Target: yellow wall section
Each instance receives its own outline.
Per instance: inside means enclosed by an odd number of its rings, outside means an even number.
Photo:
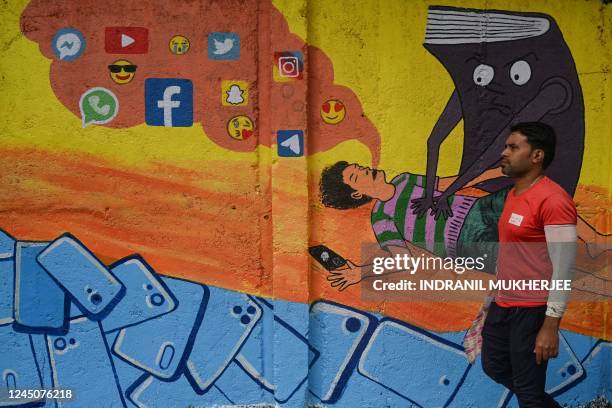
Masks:
[[[586,144],[581,183],[608,186],[610,170],[610,134],[612,81],[610,77],[611,55],[607,42],[612,28],[612,10],[595,0],[578,3],[572,0],[556,1],[454,1],[442,2],[393,0],[384,3],[372,0],[360,1],[357,7],[353,1],[311,1],[275,0],[274,5],[286,16],[291,30],[329,55],[334,64],[335,82],[350,87],[358,96],[368,117],[374,122],[382,137],[381,166],[393,173],[409,170],[420,173],[425,170],[426,140],[452,89],[452,81],[440,63],[422,48],[428,5],[443,4],[464,7],[544,12],[551,15],[557,20],[576,62],[585,98]],[[19,16],[27,1],[13,0],[0,6],[0,15],[4,28],[0,34],[3,55],[0,64],[3,78],[0,87],[4,107],[0,113],[4,145],[26,146],[54,150],[72,149],[102,155],[129,164],[137,164],[142,155],[162,161],[179,162],[195,161],[209,155],[222,159],[241,159],[250,155],[220,148],[203,136],[200,126],[183,129],[148,128],[145,133],[143,125],[127,129],[96,127],[81,129],[80,120],[61,106],[53,95],[48,78],[50,62],[42,57],[35,44],[21,35],[19,28]],[[461,159],[455,152],[462,150],[461,123],[442,146],[439,174],[454,175]],[[366,151],[353,145],[349,159],[364,161],[370,159]],[[68,129],[72,135],[70,139],[61,137]],[[45,105],[38,103],[42,99],[50,101]],[[337,153],[332,150],[328,154],[338,158]]]
[[[307,8],[295,6],[303,3],[290,0],[273,0],[274,5],[286,16],[291,30],[309,43],[322,49],[333,60],[336,83],[349,87],[358,95],[366,113],[382,136],[381,167],[396,173],[405,171],[424,172],[426,163],[426,140],[453,89],[451,78],[440,63],[422,47],[429,5],[446,5],[458,7],[540,12],[548,14],[555,18],[574,57],[584,94],[586,137],[586,143],[580,183],[609,187],[610,179],[612,101],[611,54],[608,42],[612,29],[612,8],[594,0],[577,2],[572,0],[548,1],[414,1],[395,0],[385,1],[366,0],[358,2],[348,1],[309,0]],[[458,169],[462,147],[462,128],[461,123],[442,145],[438,175],[454,175]],[[366,150],[359,149],[349,156],[340,156],[337,151],[329,151],[330,158],[345,157],[363,162],[369,158]],[[308,21],[308,30],[301,24],[306,12]]]

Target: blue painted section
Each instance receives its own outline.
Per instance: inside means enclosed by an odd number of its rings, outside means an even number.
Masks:
[[[287,302],[271,302],[261,298],[256,298],[263,308],[263,317],[245,343],[236,359],[237,364],[255,381],[263,388],[274,393],[275,402],[286,403],[293,398],[298,388],[307,382],[309,369],[314,364],[320,353],[308,344],[308,339],[276,314],[278,308],[287,316]],[[300,312],[308,313],[307,308],[300,308]],[[306,395],[303,394],[301,399],[304,404]],[[295,313],[298,308],[292,308]]]
[[[106,270],[126,293],[110,301],[103,313],[92,314],[73,293],[86,282],[100,282],[90,275],[100,268],[78,241],[66,234],[64,244],[47,253],[45,268],[36,260],[49,243],[16,243],[13,257],[0,259],[0,320],[0,374],[20,388],[70,388],[78,395],[75,401],[40,401],[24,406],[101,406],[160,407],[270,404],[285,407],[304,407],[308,403],[332,407],[458,407],[506,408],[518,406],[514,396],[483,374],[479,359],[474,366],[468,364],[461,345],[465,332],[434,333],[409,324],[335,303],[319,301],[309,305],[258,297],[158,275],[139,255],[122,259]],[[560,340],[560,355],[549,363],[547,389],[561,403],[576,406],[602,395],[608,397],[612,388],[610,343],[563,330]],[[46,322],[49,315],[61,322],[61,331]],[[48,268],[61,278],[62,285],[57,285]],[[14,312],[21,320],[12,321]]]
[[[191,386],[188,380],[183,375],[172,382],[166,382],[147,374],[143,374],[126,392],[127,397],[132,406],[144,408],[195,407],[212,407],[216,405],[226,405],[231,404],[230,400],[226,398],[224,394],[215,387],[213,387],[205,394],[197,394]]]
[[[598,341],[592,349],[583,360],[582,365],[586,374],[574,386],[555,398],[561,403],[566,403],[572,405],[577,405],[585,401],[585,395],[589,399],[599,396],[605,396],[609,402],[612,400],[612,373],[611,369],[612,361],[612,342]]]
[[[32,333],[63,333],[67,332],[69,304],[67,296],[41,265],[37,262],[36,257],[47,247],[48,243],[32,242],[18,242],[16,246],[15,267],[15,288],[14,295],[15,309],[14,313],[16,330]]]
[[[199,392],[205,393],[222,373],[239,351],[262,314],[261,308],[252,298],[243,294],[214,287],[210,287],[210,298],[207,306],[214,313],[206,313],[195,339],[192,353],[187,362],[187,377]]]
[[[230,400],[232,404],[251,404],[255,401],[262,403],[274,404],[274,397],[270,392],[263,388],[256,382],[233,361],[223,373],[223,375],[215,382],[215,386]]]
[[[387,388],[368,379],[357,372],[355,372],[349,379],[342,397],[333,407],[346,408],[358,407],[369,408],[391,407],[396,408],[409,408],[418,407],[418,405]]]
[[[309,339],[312,346],[321,353],[310,372],[310,391],[318,398],[325,403],[335,403],[340,397],[348,378],[352,375],[360,355],[373,331],[377,321],[369,315],[341,305],[329,302],[315,302],[310,309],[310,320]]]
[[[387,319],[383,319],[370,340],[359,363],[359,372],[366,377],[425,407],[434,407],[444,406],[452,397],[464,378],[468,365],[461,346],[447,341],[440,337],[401,322]],[[426,389],[431,392],[422,393]]]
[[[12,323],[14,319],[14,262],[10,259],[0,260],[0,325]]]
[[[37,260],[65,291],[69,293],[72,299],[87,316],[93,319],[99,319],[113,307],[124,294],[125,288],[101,262],[81,243],[70,234],[64,234],[52,243],[38,255]]]
[[[32,334],[30,337],[32,342],[33,350],[41,378],[42,388],[49,389],[53,387],[53,373],[51,367],[51,360],[49,354],[45,335]],[[44,408],[54,408],[58,407],[57,401],[53,399],[47,399]]]
[[[127,362],[164,380],[171,380],[179,377],[182,373],[187,359],[191,351],[195,337],[202,320],[208,299],[209,292],[207,287],[178,279],[163,278],[168,288],[179,300],[178,306],[173,312],[135,326],[129,327],[120,331],[113,346],[113,352]]]
[[[111,351],[110,355],[114,366],[117,379],[118,388],[119,388],[127,403],[130,404],[126,391],[143,376],[144,372],[140,368],[126,362]],[[106,342],[109,346],[113,345],[119,333],[119,331],[109,333],[105,333]]]
[[[579,361],[583,361],[596,345],[599,340],[592,337],[564,330],[561,330],[560,333],[565,339],[567,344]]]
[[[559,354],[557,358],[549,360],[548,364],[546,384],[546,392],[554,396],[569,388],[583,377],[584,371],[582,366],[565,339],[561,333],[559,336]]]
[[[110,268],[114,276],[121,281],[126,288],[125,296],[112,310],[102,323],[104,331],[109,332],[142,323],[170,312],[176,308],[177,301],[168,289],[164,282],[140,256],[133,256],[122,260],[114,264]]]
[[[46,337],[53,375],[54,387],[71,390],[79,397],[78,401],[71,402],[73,406],[100,406],[100,402],[104,401],[104,406],[125,406],[124,400],[118,385],[114,366],[109,355],[110,351],[98,322],[83,317],[70,322],[70,331],[64,336],[47,335]],[[71,405],[63,401],[62,405]]]
[[[482,365],[480,355],[472,366],[470,366],[466,375],[459,389],[447,406],[450,407],[484,407],[499,408],[503,406],[508,390],[503,386],[493,381],[486,375],[482,369]]]
[[[10,235],[2,230],[0,230],[0,259],[6,259],[14,257],[14,248],[16,240]]]
[[[15,390],[40,389],[42,386],[42,378],[34,355],[32,342],[28,334],[15,332],[10,325],[2,325],[0,330],[0,363],[1,387]],[[44,405],[44,399],[33,400],[26,403],[0,397],[0,406],[40,406]]]

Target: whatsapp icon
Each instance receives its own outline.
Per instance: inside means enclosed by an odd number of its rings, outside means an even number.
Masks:
[[[94,87],[82,94],[79,102],[82,118],[83,128],[91,124],[106,124],[113,120],[117,115],[119,108],[119,103],[115,94],[111,91],[102,87]]]

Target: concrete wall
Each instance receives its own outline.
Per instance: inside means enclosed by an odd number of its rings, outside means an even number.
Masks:
[[[1,57],[0,228],[0,387],[27,389],[60,388],[74,392],[73,407],[136,406],[145,407],[251,405],[366,407],[517,407],[516,397],[467,361],[462,342],[485,296],[479,291],[449,292],[436,299],[368,298],[357,268],[328,271],[309,255],[308,248],[324,244],[353,264],[362,264],[368,251],[394,242],[411,250],[413,255],[457,259],[459,235],[468,230],[467,212],[504,191],[509,182],[495,169],[510,123],[540,119],[556,128],[559,143],[548,175],[573,196],[579,212],[577,274],[570,306],[562,322],[559,357],[549,363],[547,389],[558,401],[574,406],[610,396],[609,270],[610,198],[610,7],[598,1],[495,1],[403,2],[243,1],[119,2],[33,0],[2,3]],[[386,178],[411,185],[408,200],[420,199],[431,184],[449,199],[452,217],[406,215],[404,229],[384,229],[371,214],[385,206],[375,201],[345,210],[320,189],[323,170],[339,161],[380,169]],[[63,406],[65,399],[10,400],[7,406]],[[496,223],[481,223],[475,230],[496,236]],[[488,282],[494,275],[489,267],[469,275]]]

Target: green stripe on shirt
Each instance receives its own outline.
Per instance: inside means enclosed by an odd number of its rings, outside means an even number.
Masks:
[[[403,233],[404,233],[406,215],[410,201],[411,196],[415,185],[417,180],[417,176],[411,174],[407,182],[407,187],[403,191],[398,199],[396,207],[395,214],[394,218],[397,229]],[[403,237],[402,239],[409,241],[411,237]]]

